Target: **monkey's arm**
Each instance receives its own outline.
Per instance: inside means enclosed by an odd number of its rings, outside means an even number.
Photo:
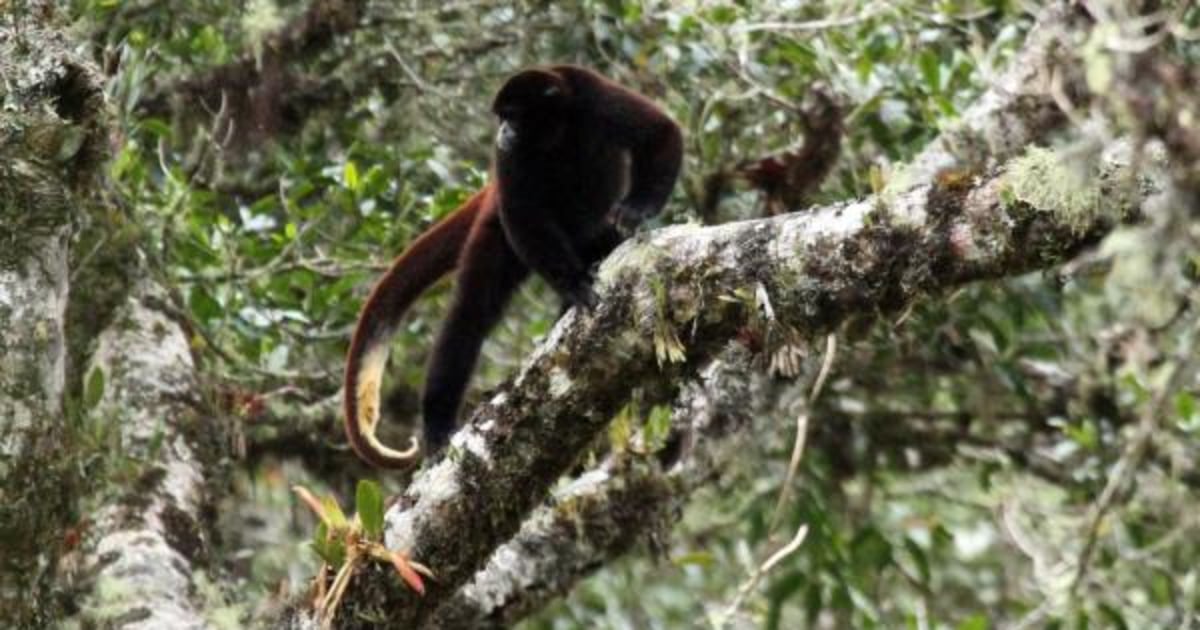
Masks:
[[[681,168],[683,153],[683,138],[681,128],[651,100],[590,70],[570,65],[554,66],[555,71],[573,84],[577,91],[576,97],[590,118],[587,124],[595,124],[611,140],[630,152],[630,188],[616,210],[619,223],[636,222],[659,213],[669,198]]]
[[[681,167],[683,152],[683,140],[681,130],[675,122],[647,103],[643,107],[642,121],[634,119],[622,135],[628,138],[632,162],[630,170],[631,184],[629,192],[621,203],[621,220],[629,219],[640,221],[656,214],[663,208],[670,196]]]
[[[543,277],[558,294],[569,304],[591,308],[598,299],[592,289],[592,279],[588,265],[567,234],[548,214],[542,206],[535,202],[515,199],[505,201],[501,215],[504,231],[510,245],[520,259],[531,269]]]
[[[409,464],[418,455],[415,446],[403,451],[392,449],[378,440],[375,431],[379,416],[381,382],[388,354],[388,345],[393,331],[407,309],[425,289],[454,268],[470,230],[481,212],[495,204],[494,186],[489,185],[468,200],[464,205],[421,235],[397,259],[376,285],[359,315],[347,357],[343,393],[346,433],[350,445],[363,460],[376,467],[395,468]]]

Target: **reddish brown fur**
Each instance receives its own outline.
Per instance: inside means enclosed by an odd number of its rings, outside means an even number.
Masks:
[[[457,265],[459,272],[454,300],[431,354],[422,401],[427,449],[437,450],[446,445],[483,340],[502,314],[507,301],[532,268],[571,305],[590,307],[596,300],[591,284],[591,266],[606,256],[622,239],[616,224],[632,225],[658,212],[668,199],[682,161],[682,137],[677,125],[647,99],[585,69],[570,65],[522,71],[507,81],[491,107],[503,122],[497,146],[493,181],[457,211],[414,242],[383,277],[364,307],[348,355],[345,387],[346,429],[352,446],[363,459],[376,466],[397,467],[410,463],[411,456],[380,452],[372,429],[361,425],[358,391],[364,358],[385,345],[403,313],[423,290]]]
[[[361,310],[348,353],[343,389],[346,432],[350,445],[363,460],[377,467],[396,467],[369,446],[365,436],[359,430],[357,389],[362,357],[373,343],[387,343],[401,317],[424,290],[455,268],[464,243],[478,216],[496,211],[494,186],[489,183],[461,206],[417,238],[397,259],[375,286]]]

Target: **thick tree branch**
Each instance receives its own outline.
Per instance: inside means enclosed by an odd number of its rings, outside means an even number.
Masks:
[[[86,213],[73,188],[94,178],[104,154],[104,106],[101,80],[60,33],[42,29],[31,22],[20,27],[0,22],[0,92],[5,106],[0,115],[0,454],[13,454],[20,450],[16,432],[31,427],[44,431],[61,420],[61,399],[65,384],[66,338],[64,327],[67,296],[68,245],[73,226]],[[43,7],[35,3],[27,9],[34,14]]]
[[[979,279],[1013,275],[1055,264],[1098,240],[1113,216],[1102,213],[1083,223],[1054,209],[1000,202],[1007,185],[1004,173],[996,173],[971,190],[955,192],[922,185],[884,204],[877,198],[829,208],[807,216],[791,216],[701,229],[686,227],[661,230],[635,246],[623,246],[604,267],[605,304],[593,315],[570,314],[524,368],[516,380],[475,413],[473,424],[454,438],[455,453],[424,470],[389,516],[388,547],[411,550],[415,557],[432,565],[440,576],[436,587],[410,610],[426,611],[444,588],[456,585],[474,570],[472,563],[513,532],[525,509],[533,505],[636,388],[668,387],[703,364],[742,330],[761,325],[755,305],[738,296],[766,295],[778,321],[810,338],[834,329],[849,317],[879,311],[897,311],[915,299]],[[683,340],[687,362],[660,364],[654,337],[641,330],[658,330],[655,336]],[[660,303],[661,290],[671,297],[668,306]]]
[[[713,478],[736,452],[737,440],[725,439],[750,425],[751,397],[745,374],[749,367],[749,354],[736,345],[705,369],[698,380],[684,388],[673,409],[672,431],[662,452],[642,455],[625,452],[611,456],[600,466],[554,494],[550,503],[533,512],[514,539],[497,549],[485,567],[446,605],[441,607],[430,626],[441,628],[467,628],[508,627],[545,604],[550,599],[568,591],[576,582],[611,560],[629,551],[638,541],[665,539],[693,491]]]
[[[606,300],[595,314],[570,313],[532,357],[516,380],[476,412],[472,425],[455,436],[451,455],[424,469],[389,516],[388,547],[405,550],[433,566],[439,578],[424,599],[396,603],[400,625],[425,618],[444,596],[473,575],[477,563],[514,532],[523,517],[637,387],[653,392],[667,389],[702,365],[741,331],[759,326],[786,326],[809,338],[826,333],[853,315],[900,309],[913,300],[975,280],[1018,274],[1057,263],[1096,241],[1125,207],[1119,194],[1097,199],[1102,206],[1083,216],[1068,208],[1035,208],[1010,195],[1021,187],[1014,174],[997,170],[965,190],[949,190],[926,184],[897,195],[829,207],[814,213],[705,228],[680,227],[663,230],[619,249],[600,271]],[[661,349],[674,342],[685,346],[686,363],[662,362]],[[1097,175],[1100,189],[1125,176],[1111,173]],[[758,312],[768,301],[777,319],[764,323]],[[1013,172],[1028,171],[1022,159]],[[1052,187],[1062,181],[1040,182]]]
[[[187,338],[177,324],[146,305],[146,297],[164,298],[155,287],[145,284],[134,291],[111,326],[102,334],[88,373],[89,389],[103,388],[92,414],[96,422],[111,422],[119,435],[121,451],[141,464],[140,476],[128,487],[95,512],[80,556],[72,561],[84,593],[78,620],[85,625],[128,628],[208,628],[202,603],[196,599],[198,577],[208,562],[209,542],[203,518],[205,473],[198,454],[196,435],[184,432],[187,427],[195,427],[196,380]]]
[[[57,614],[47,596],[52,584],[48,570],[57,563],[63,530],[76,520],[75,503],[88,463],[72,460],[74,454],[63,434],[68,427],[64,397],[69,389],[67,373],[70,360],[67,316],[70,243],[75,226],[86,220],[88,207],[80,194],[99,172],[106,150],[106,117],[102,80],[66,36],[49,28],[54,4],[33,0],[0,9],[0,181],[0,621],[6,627],[40,627]]]

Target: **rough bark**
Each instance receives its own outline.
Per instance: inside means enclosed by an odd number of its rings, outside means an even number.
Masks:
[[[94,176],[104,152],[104,111],[100,80],[60,33],[40,27],[36,18],[49,9],[31,4],[19,28],[0,23],[0,100],[5,106],[0,115],[0,454],[14,455],[20,448],[19,431],[30,428],[46,429],[61,421],[66,357],[65,315],[67,299],[68,242],[74,226],[81,221],[86,210],[76,195],[77,188]]]
[[[429,625],[440,628],[506,628],[568,590],[582,578],[635,547],[639,541],[665,539],[692,492],[713,479],[737,451],[738,440],[726,439],[738,432],[745,438],[751,423],[751,394],[745,374],[749,368],[749,353],[736,345],[710,364],[697,380],[684,387],[672,411],[672,430],[662,451],[655,453],[621,452],[606,459],[602,464],[553,494],[550,502],[534,511],[513,539],[496,550],[483,569],[443,607]]]
[[[21,474],[20,483],[0,482],[5,510],[3,520],[5,577],[24,561],[30,572],[52,574],[57,567],[62,584],[80,593],[78,621],[87,627],[134,628],[202,628],[210,625],[193,601],[207,547],[200,520],[203,475],[180,419],[191,418],[196,386],[188,341],[178,326],[140,301],[156,291],[143,285],[97,341],[83,404],[90,407],[90,418],[81,420],[79,405],[65,406],[69,344],[67,322],[70,244],[75,228],[92,224],[90,191],[108,150],[102,82],[92,66],[54,26],[55,10],[50,3],[30,2],[14,8],[0,26],[0,99],[5,106],[0,118],[0,346],[0,434],[6,437],[3,455],[11,455],[0,474]],[[87,470],[89,463],[58,460],[79,454],[61,446],[76,430],[65,421],[110,427],[118,436],[120,455],[144,464],[133,484],[69,528],[61,521],[76,514],[79,484],[67,486],[74,478],[63,467]],[[0,590],[6,620],[16,606],[6,583]],[[36,612],[23,618],[18,610],[17,627],[44,626]],[[23,500],[30,491],[43,493],[37,505]],[[28,440],[40,446],[28,452],[22,447]],[[37,440],[11,439],[24,434]],[[70,551],[58,558],[61,545]],[[24,598],[44,595],[26,591]],[[15,534],[28,539],[9,540]]]
[[[1008,184],[998,172],[968,191],[946,191],[926,184],[885,203],[877,198],[829,208],[812,214],[705,228],[673,228],[654,233],[638,245],[621,248],[602,269],[604,304],[595,315],[567,317],[523,369],[517,379],[476,412],[471,425],[454,437],[452,454],[420,473],[388,520],[388,547],[408,550],[437,569],[439,580],[424,598],[409,608],[417,621],[476,570],[475,562],[514,533],[521,517],[567,469],[635,389],[678,383],[746,328],[783,326],[809,339],[831,331],[851,317],[878,312],[897,312],[914,300],[976,280],[1014,275],[1057,264],[1099,239],[1115,214],[1098,213],[1088,222],[1060,214],[1062,209],[1001,202]],[[639,330],[658,330],[659,343],[681,342],[688,358],[682,363],[661,362],[654,339]],[[769,303],[777,321],[761,322],[756,311]],[[660,289],[671,295],[669,312],[659,304]]]
[[[77,588],[84,593],[77,620],[84,625],[111,628],[210,628],[209,613],[198,596],[209,554],[209,541],[203,517],[205,472],[196,445],[199,417],[194,408],[197,385],[187,337],[177,324],[148,305],[163,298],[161,289],[145,283],[132,293],[111,326],[101,335],[88,374],[89,387],[103,387],[91,413],[97,422],[112,422],[118,433],[119,451],[139,463],[139,475],[123,493],[109,498],[91,517],[92,523],[76,564]]]
[[[53,4],[33,1],[0,10],[0,171],[0,626],[44,627],[59,614],[48,597],[55,590],[53,568],[61,550],[63,531],[77,520],[76,498],[86,478],[86,464],[69,460],[64,431],[71,416],[64,399],[67,382],[68,353],[67,320],[69,244],[75,227],[88,219],[85,191],[98,172],[106,149],[102,82],[68,40],[53,28]]]

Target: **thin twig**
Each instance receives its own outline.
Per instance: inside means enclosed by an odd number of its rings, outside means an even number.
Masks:
[[[1114,467],[1104,489],[1092,508],[1084,546],[1079,556],[1075,575],[1069,591],[1072,596],[1076,595],[1085,578],[1099,538],[1100,528],[1105,517],[1115,505],[1118,492],[1127,486],[1148,452],[1150,444],[1158,428],[1160,419],[1171,394],[1179,389],[1187,378],[1192,377],[1197,354],[1189,350],[1184,358],[1174,364],[1164,386],[1156,392],[1151,404],[1147,406],[1139,422],[1136,433],[1121,458]],[[1193,334],[1200,331],[1196,324],[1200,323],[1198,318],[1193,324]]]
[[[796,477],[805,446],[808,423],[808,412],[798,414],[796,421],[796,432],[788,469],[775,506],[768,530],[768,539],[774,533],[782,517],[783,510],[790,497],[790,491]]]
[[[829,18],[800,22],[788,22],[778,21],[749,23],[733,27],[733,31],[739,33],[746,33],[762,31],[784,31],[793,32],[800,31],[804,32],[825,30],[854,25],[867,20],[880,13],[883,6],[879,4],[873,4],[865,9],[849,16],[834,18]]]
[[[830,373],[837,349],[837,339],[836,334],[830,333],[826,338],[826,348],[823,362],[813,386],[810,392],[807,403],[811,406],[819,396]]]
[[[405,60],[393,44],[389,42],[387,46],[388,53],[393,57],[402,70],[409,78],[417,89],[422,92],[426,92],[434,95],[442,99],[446,99],[450,98],[445,91],[441,90],[421,77]]]
[[[773,554],[757,568],[747,581],[740,587],[737,594],[731,603],[714,623],[716,627],[723,628],[736,613],[750,593],[755,589],[762,578],[776,565],[785,558],[796,551],[806,538],[808,531],[807,525],[801,525],[793,539],[786,545]]]
[[[782,517],[783,509],[790,497],[790,492],[795,480],[805,447],[807,430],[809,417],[807,411],[798,416],[796,422],[796,433],[788,469],[774,509],[768,532],[768,538],[776,530]],[[837,346],[836,335],[831,333],[826,337],[826,349],[822,364],[809,395],[806,406],[810,408],[821,392],[831,370],[836,353]]]

